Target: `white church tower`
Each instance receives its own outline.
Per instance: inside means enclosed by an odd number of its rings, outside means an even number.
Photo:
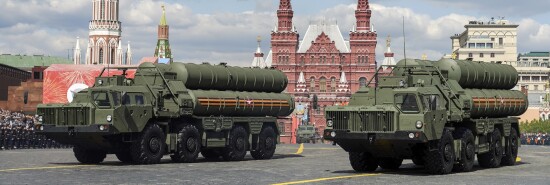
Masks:
[[[85,64],[104,65],[121,65],[125,63],[120,56],[118,49],[122,49],[120,45],[121,37],[121,23],[119,20],[119,0],[92,0],[93,5],[92,8],[92,19],[89,24],[89,37],[86,60]]]
[[[80,44],[79,40],[80,41],[79,37],[77,37],[76,45],[74,49],[74,53],[73,60],[74,64],[79,65],[77,64],[81,64],[81,53]]]

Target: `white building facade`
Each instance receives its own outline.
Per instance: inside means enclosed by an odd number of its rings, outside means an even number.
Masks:
[[[493,20],[488,22],[470,21],[469,24],[465,25],[466,30],[462,34],[457,34],[451,37],[452,43],[453,58],[461,60],[471,59],[474,61],[478,61],[509,64],[515,66],[516,64],[518,54],[517,49],[517,29],[519,25],[512,24],[506,20],[501,20],[495,21]]]

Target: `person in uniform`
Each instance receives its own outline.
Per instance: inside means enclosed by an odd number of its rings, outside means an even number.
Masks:
[[[5,127],[2,119],[2,122],[0,124],[0,149],[3,150],[5,149],[5,142],[4,144],[5,138]]]

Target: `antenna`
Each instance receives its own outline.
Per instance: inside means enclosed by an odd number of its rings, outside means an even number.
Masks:
[[[403,15],[402,29],[403,27],[403,41],[404,49],[403,47],[404,52],[405,66],[406,68],[407,64],[406,66],[407,61],[406,50],[406,42],[405,27],[405,18]]]

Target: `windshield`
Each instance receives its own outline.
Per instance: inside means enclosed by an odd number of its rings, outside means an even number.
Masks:
[[[109,107],[111,106],[108,94],[106,93],[108,92],[92,92],[92,99],[95,104],[100,107]]]
[[[404,113],[419,113],[419,108],[415,94],[397,94],[395,97],[395,103],[396,107],[402,111]]]

